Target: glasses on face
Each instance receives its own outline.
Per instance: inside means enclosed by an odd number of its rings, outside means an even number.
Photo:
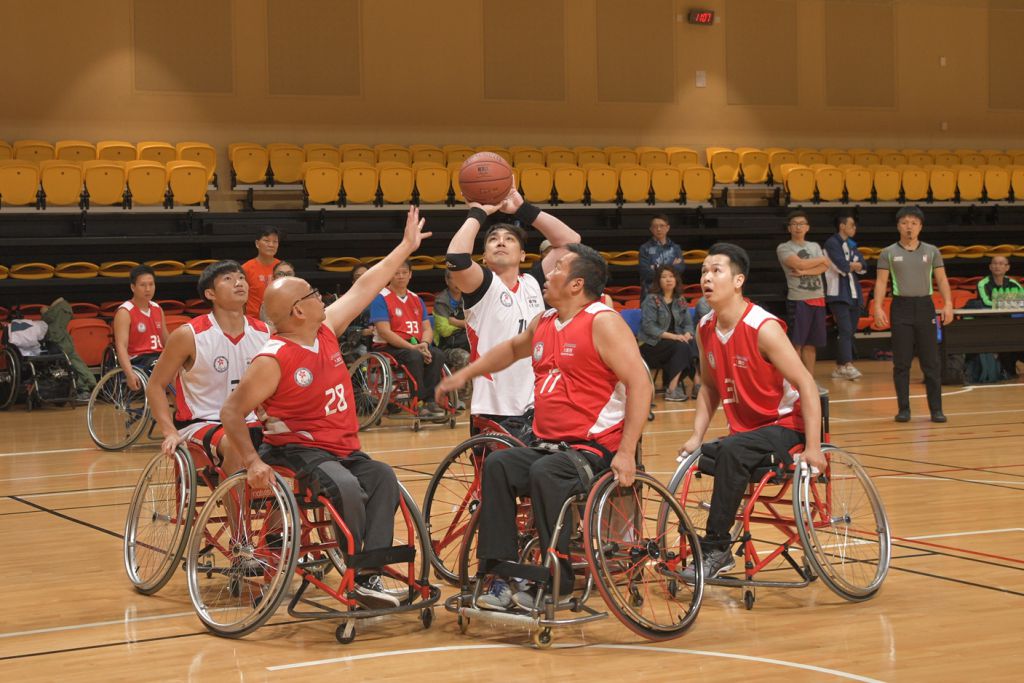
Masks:
[[[810,224],[806,221],[794,221],[789,224],[792,227],[808,227],[809,225]]]
[[[318,299],[322,299],[320,291],[316,288],[312,288],[307,294],[293,302],[292,307],[293,307],[305,300],[314,297]]]

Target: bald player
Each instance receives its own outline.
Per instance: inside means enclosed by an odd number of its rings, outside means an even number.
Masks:
[[[270,465],[284,466],[292,470],[310,472],[337,507],[352,535],[356,553],[392,547],[394,518],[401,494],[392,468],[361,451],[350,377],[336,338],[360,314],[430,233],[423,233],[417,207],[409,209],[403,240],[388,256],[367,271],[340,299],[325,308],[318,290],[300,278],[286,277],[271,282],[264,297],[265,311],[276,331],[253,361],[239,385],[221,409],[221,418],[231,443],[243,444],[239,453],[251,486],[266,487],[274,477]],[[399,606],[398,598],[385,590],[377,569],[363,569],[354,591],[357,601],[371,609]],[[247,431],[245,416],[261,405],[265,412],[264,441],[260,456],[246,437]]]

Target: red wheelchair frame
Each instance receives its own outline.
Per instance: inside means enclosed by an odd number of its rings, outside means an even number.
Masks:
[[[349,365],[360,423],[360,429],[379,425],[384,418],[412,421],[412,431],[420,431],[422,418],[417,414],[421,403],[418,397],[418,383],[405,366],[381,347],[376,347]],[[443,417],[429,419],[428,421],[448,424],[450,429],[455,429],[458,400],[457,392],[450,392],[440,405],[445,413]],[[443,377],[452,374],[445,365],[442,370]],[[366,404],[367,396],[375,397],[372,406]],[[373,364],[377,364],[377,370],[371,369]]]

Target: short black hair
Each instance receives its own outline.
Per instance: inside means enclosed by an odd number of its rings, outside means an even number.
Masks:
[[[837,230],[844,223],[848,220],[852,219],[856,220],[854,211],[850,209],[843,209],[836,213],[834,220],[834,225]]]
[[[899,210],[896,215],[896,222],[898,223],[903,217],[916,217],[923,225],[925,221],[923,210],[916,206],[906,206]]]
[[[206,297],[205,292],[208,289],[212,289],[216,279],[225,273],[244,272],[238,262],[233,260],[222,260],[209,265],[204,270],[199,278],[197,287],[200,298],[205,301],[213,303]]]
[[[289,262],[284,260],[280,260],[272,269],[272,274],[276,272],[280,268],[286,266],[295,272],[294,266]]]
[[[656,214],[651,216],[650,222],[657,220],[661,220],[666,223],[671,224],[671,222],[668,216],[664,214]]]
[[[717,242],[710,247],[708,251],[708,256],[719,255],[725,255],[729,260],[734,274],[741,274],[747,277],[749,276],[750,260],[746,251],[741,247],[733,243]]]
[[[797,218],[802,218],[806,219],[810,222],[808,216],[806,212],[802,210],[795,210],[789,212],[786,216],[786,223],[787,225]]]
[[[257,234],[256,239],[258,240],[271,235],[280,237],[280,232],[277,227],[271,226],[262,226],[257,229]]]
[[[662,294],[662,291],[660,282],[662,274],[666,271],[672,273],[675,280],[675,284],[672,295],[676,298],[682,297],[684,285],[680,273],[670,264],[663,264],[656,267],[654,274],[654,278],[649,289],[649,293],[656,294]]]
[[[569,274],[570,279],[583,278],[584,293],[591,301],[599,299],[605,290],[608,277],[608,265],[604,258],[594,249],[580,243],[569,243],[566,247],[568,251],[576,255],[571,264]]]
[[[522,227],[507,223],[497,223],[490,227],[485,234],[485,243],[492,233],[498,230],[504,230],[513,234],[519,243],[521,250],[526,251],[526,232]]]
[[[132,268],[129,274],[130,283],[134,285],[139,277],[147,274],[153,276],[155,281],[156,275],[155,270],[150,266],[143,263]]]

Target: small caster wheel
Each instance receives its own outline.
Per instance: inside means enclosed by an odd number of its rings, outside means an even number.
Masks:
[[[354,620],[349,620],[339,625],[336,630],[336,640],[341,644],[348,644],[354,641],[356,633]]]
[[[457,619],[458,628],[461,634],[465,634],[468,632],[470,624],[470,618],[460,614]]]
[[[423,625],[424,629],[429,629],[432,624],[434,616],[433,608],[425,608],[421,610],[420,619]]]
[[[412,431],[417,432],[421,431],[421,424],[419,420],[418,419],[413,422],[412,427]]]
[[[677,597],[678,593],[678,582],[673,579],[667,582],[666,587],[668,593],[673,599]]]
[[[541,649],[546,649],[550,647],[553,641],[552,633],[550,628],[542,628],[534,632],[532,638],[534,644]]]
[[[655,415],[653,412],[649,412],[647,418],[648,421],[654,421],[655,417]]]
[[[448,421],[448,425],[449,429],[455,429],[457,424],[457,421],[455,416],[453,415]]]
[[[374,421],[372,426],[376,427],[380,427],[382,423],[382,418],[378,418]]]
[[[752,610],[755,602],[755,595],[753,590],[745,590],[743,598],[744,605],[747,610]]]
[[[642,607],[644,603],[644,598],[640,593],[638,588],[634,585],[630,585],[629,590],[632,606],[637,607]]]

